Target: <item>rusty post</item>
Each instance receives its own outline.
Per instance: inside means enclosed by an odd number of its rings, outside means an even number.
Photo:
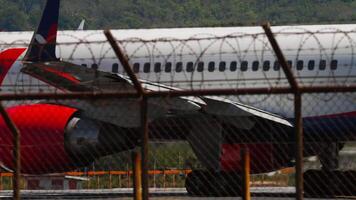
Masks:
[[[130,171],[128,171],[127,176],[127,187],[131,187],[131,176]]]
[[[269,22],[262,25],[262,26],[266,34],[277,57],[279,62],[283,68],[285,74],[289,82],[290,86],[293,91],[294,95],[294,102],[295,124],[295,142],[296,174],[295,178],[296,180],[296,200],[303,200],[304,196],[303,195],[304,190],[303,185],[303,150],[304,146],[303,141],[304,136],[303,135],[302,109],[302,89],[299,85],[292,71],[292,66],[289,66],[271,30]]]
[[[303,187],[304,178],[303,177],[303,136],[303,130],[302,109],[302,94],[298,92],[298,93],[295,94],[294,101],[295,108],[294,113],[295,111],[295,117],[296,141],[295,149],[296,153],[296,173],[295,177],[296,181],[296,191],[297,191],[296,195],[296,199],[298,200],[302,200],[304,196],[303,195],[304,188]]]
[[[147,97],[144,96],[141,101],[141,127],[142,137],[141,135],[142,141],[141,147],[142,163],[142,200],[148,200],[149,198],[149,185],[148,178],[149,180],[148,173],[148,151],[149,153],[148,146],[149,138],[148,117],[148,101]]]
[[[20,132],[6,111],[4,107],[0,101],[0,112],[3,119],[6,124],[11,132],[13,136],[13,158],[14,166],[13,187],[13,199],[18,200],[21,198],[20,195],[20,186],[21,166],[21,162],[20,157],[21,159],[20,146]]]
[[[97,182],[96,180],[97,185],[97,189],[99,189],[100,185],[100,176],[98,175],[96,176]]]
[[[146,93],[140,82],[137,78],[130,65],[128,56],[124,52],[120,47],[116,41],[110,30],[105,30],[104,33],[113,49],[117,57],[128,75],[134,86],[137,91],[137,93],[141,95],[141,122],[142,142],[141,147],[142,169],[142,199],[147,200],[149,195],[148,180],[148,142],[149,138],[148,133],[148,120],[147,97],[144,97]]]
[[[109,189],[112,189],[112,174],[110,170],[109,173]]]
[[[128,57],[117,43],[116,39],[115,39],[110,30],[105,30],[104,33],[106,37],[113,49],[117,57],[124,68],[126,72],[133,84],[138,93],[140,93],[142,96],[145,92],[140,82],[133,71],[129,62],[129,58]]]
[[[266,24],[265,22],[262,26],[271,45],[276,55],[279,62],[283,69],[287,79],[288,80],[291,87],[294,91],[297,91],[299,87],[298,84],[298,83],[294,76],[291,67],[293,66],[289,66],[286,59],[275,38],[274,35],[271,30],[270,25],[268,22]]]
[[[118,185],[120,189],[122,186],[122,181],[121,183],[122,177],[122,175],[118,175]]]
[[[243,181],[242,190],[242,199],[245,200],[249,200],[251,199],[250,190],[250,156],[248,148],[243,148],[241,151],[241,158],[243,169],[243,173],[242,177]]]
[[[142,171],[141,166],[142,165],[141,162],[142,162],[140,153],[136,151],[132,152],[132,154],[133,169],[134,189],[134,199],[137,200],[142,200],[142,182],[141,175]]]

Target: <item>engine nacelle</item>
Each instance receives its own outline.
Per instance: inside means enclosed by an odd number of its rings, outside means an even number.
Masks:
[[[287,167],[290,162],[291,158],[290,145],[286,144],[276,144],[263,143],[259,144],[222,144],[222,154],[220,159],[220,163],[222,171],[229,172],[243,172],[242,163],[241,152],[242,148],[246,148],[249,150],[250,158],[250,169],[252,174],[264,173],[274,171],[282,168]]]
[[[16,106],[6,109],[9,115],[20,131],[21,137],[21,172],[29,174],[39,174],[63,172],[85,166],[92,162],[99,157],[115,153],[133,148],[137,143],[137,131],[122,129],[110,124],[99,122],[91,119],[81,118],[79,110],[63,106],[47,104],[35,104],[31,105]],[[0,116],[0,164],[11,169],[13,168],[13,138],[12,134]]]
[[[72,160],[80,167],[82,166],[86,166],[91,163],[94,159],[113,154],[119,152],[126,151],[134,148],[138,143],[139,138],[139,134],[138,130],[134,129],[125,128],[121,128],[114,125],[90,119],[74,116],[69,122],[66,128],[65,135],[65,147]]]

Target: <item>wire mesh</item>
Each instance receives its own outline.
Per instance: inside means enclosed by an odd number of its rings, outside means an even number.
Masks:
[[[198,29],[173,29],[130,31],[112,31],[118,42],[128,56],[132,68],[147,93],[149,126],[148,183],[152,194],[170,193],[197,196],[242,196],[242,151],[248,148],[250,155],[251,189],[252,195],[294,196],[295,190],[295,156],[294,95],[269,43],[261,28],[230,28]],[[98,31],[59,32],[57,56],[62,60],[54,63],[23,63],[16,59],[4,78],[0,96],[8,113],[21,132],[21,167],[23,176],[21,183],[24,194],[37,194],[42,195],[70,193],[70,189],[80,194],[94,194],[99,198],[112,195],[132,194],[134,180],[132,152],[139,151],[142,144],[141,119],[141,98],[137,97],[135,88],[102,32]],[[306,196],[355,196],[356,180],[354,158],[356,94],[350,88],[349,92],[308,93],[302,94],[302,103],[304,142],[304,184]],[[356,26],[343,26],[297,27],[273,27],[275,35],[300,85],[307,87],[329,87],[337,86],[349,88],[355,85],[354,42]],[[5,192],[12,189],[13,150],[12,135],[1,120],[0,159],[3,172],[0,177],[0,186]],[[30,34],[14,33],[8,41],[3,41],[0,45],[1,53],[10,48],[28,46]],[[265,88],[267,92],[238,94],[233,90]],[[267,93],[275,88],[288,88],[279,94]],[[206,96],[204,91],[215,89],[215,95]],[[173,94],[190,90],[191,95]],[[1,59],[0,64],[4,65],[12,60]],[[166,37],[179,31],[177,38]],[[223,89],[232,89],[230,94],[222,93]],[[148,95],[155,92],[168,92],[164,94]],[[66,94],[77,94],[78,96],[62,96]]]

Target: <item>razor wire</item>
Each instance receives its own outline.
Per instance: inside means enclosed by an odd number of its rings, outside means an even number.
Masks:
[[[221,196],[240,195],[241,179],[241,149],[248,148],[250,152],[253,193],[258,195],[271,186],[277,196],[289,196],[279,190],[294,188],[295,184],[293,179],[295,162],[294,155],[293,94],[226,95],[208,96],[199,95],[199,90],[229,88],[255,88],[263,86],[269,88],[289,86],[280,68],[274,72],[275,56],[264,33],[232,33],[222,36],[211,34],[194,35],[188,38],[157,38],[144,40],[135,38],[122,39],[118,41],[129,56],[132,66],[140,63],[139,78],[160,84],[159,90],[197,90],[196,100],[183,97],[151,97],[148,101],[150,147],[149,162],[149,188],[184,188],[188,185],[195,195],[210,196]],[[14,93],[14,100],[5,102],[8,112],[14,116],[24,132],[22,136],[23,166],[24,174],[63,173],[73,174],[85,178],[80,180],[81,188],[115,192],[115,188],[132,188],[133,180],[131,151],[137,151],[141,141],[138,121],[140,116],[138,98],[124,98],[92,99],[85,97],[72,100],[53,100],[49,99],[16,101],[16,94],[29,93],[48,93],[59,94],[68,92],[55,89],[25,74],[19,73],[4,80],[8,83],[2,86],[2,93]],[[313,179],[305,186],[311,196],[323,193],[331,185],[338,185],[329,196],[354,194],[352,190],[355,169],[354,154],[356,97],[354,92],[342,93],[304,93],[302,100],[303,104],[305,172]],[[307,86],[334,85],[348,86],[355,84],[354,50],[356,34],[355,30],[343,31],[331,28],[310,31],[296,28],[285,28],[275,34],[285,53],[300,84]],[[122,77],[126,75],[105,38],[94,42],[87,37],[103,37],[102,33],[95,32],[80,37],[66,33],[58,36],[58,57],[81,66],[118,74]],[[333,157],[339,155],[339,167],[330,170],[348,171],[349,179],[330,173],[309,175],[314,170],[320,170],[328,161],[325,157]],[[1,164],[11,170],[11,136],[3,130],[0,147],[4,156]],[[337,66],[344,69],[341,75],[335,71],[319,69],[319,61],[325,60],[327,69],[337,57],[348,56]],[[24,175],[23,189],[40,188],[42,183],[36,176]],[[55,193],[55,185],[61,191],[62,176],[54,180],[44,176],[44,180],[49,180],[53,186],[45,193]],[[0,44],[1,51],[13,46],[23,47],[28,41],[19,40]],[[10,189],[11,178],[0,176],[2,189]],[[272,115],[291,124],[286,126],[261,116]],[[253,63],[248,63],[246,72],[242,70],[243,62],[249,60],[260,63],[257,70],[253,71]],[[76,110],[64,119],[60,113],[72,109]],[[319,56],[312,70],[307,63]],[[63,124],[53,131],[47,124]],[[149,73],[143,72],[145,63],[150,63]],[[73,42],[60,43],[63,38],[73,38]],[[171,63],[171,72],[165,72],[166,63]],[[214,70],[209,71],[209,64],[215,60]],[[304,61],[302,70],[297,69],[299,61]],[[300,42],[291,44],[286,42],[292,38]],[[301,72],[306,68],[313,73],[306,75]],[[104,82],[99,86],[110,86],[111,82]],[[160,63],[160,70],[155,71],[156,63]],[[81,56],[83,49],[90,57]],[[245,75],[254,71],[254,77]],[[146,84],[145,89],[153,88]],[[182,68],[177,73],[177,66]],[[9,74],[18,70],[12,69]],[[324,182],[328,178],[333,181]],[[270,62],[268,69],[266,61]],[[204,65],[201,71],[201,61]]]

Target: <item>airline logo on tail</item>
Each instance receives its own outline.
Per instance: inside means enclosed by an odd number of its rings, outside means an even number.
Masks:
[[[51,0],[47,2],[40,23],[37,30],[36,30],[34,35],[29,46],[27,53],[23,61],[38,62],[56,61],[58,60],[55,53],[56,49],[57,34],[58,26],[59,10],[60,4],[60,0]]]

